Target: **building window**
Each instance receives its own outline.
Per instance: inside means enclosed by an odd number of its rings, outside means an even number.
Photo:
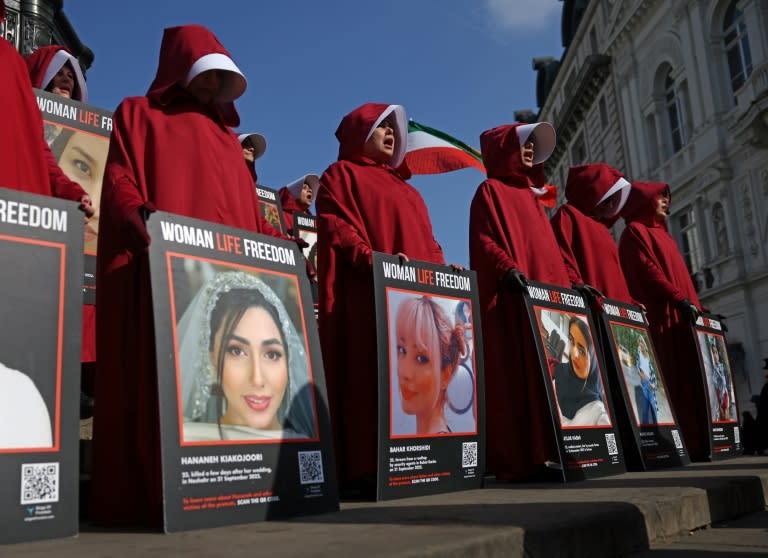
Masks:
[[[571,146],[571,165],[579,165],[584,163],[587,158],[587,154],[583,136],[579,135],[573,142]]]
[[[693,275],[700,271],[702,267],[700,246],[698,238],[696,222],[693,208],[688,207],[676,216],[677,226],[680,235],[681,243],[681,251],[689,271]]]
[[[744,16],[742,11],[737,8],[737,0],[732,0],[726,10],[723,23],[724,43],[729,70],[731,86],[734,93],[743,85],[752,72],[752,59]]]
[[[597,38],[596,31],[595,27],[592,27],[589,34],[590,40],[591,53],[593,54],[597,54],[598,52],[598,43]]]
[[[666,76],[664,85],[665,103],[665,107],[668,119],[670,135],[672,143],[672,148],[673,152],[679,151],[685,143],[682,98],[682,94],[678,90],[672,77],[672,70],[670,69]]]
[[[608,125],[608,115],[606,102],[605,97],[601,97],[598,103],[599,107],[599,111],[601,123],[602,128],[605,129]]]
[[[658,143],[655,118],[655,114],[651,114],[646,117],[646,133],[650,158],[650,162],[653,167],[659,164],[659,143]]]

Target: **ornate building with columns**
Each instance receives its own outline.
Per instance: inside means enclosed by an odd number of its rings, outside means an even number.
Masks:
[[[38,48],[52,44],[66,45],[78,59],[84,74],[94,61],[94,53],[82,43],[63,11],[63,0],[0,0],[5,2],[7,10],[5,22],[0,23],[0,35],[13,44],[22,55],[26,56]]]
[[[669,223],[691,273],[704,306],[727,317],[728,338],[741,410],[754,410],[749,399],[763,387],[763,359],[768,356],[768,0],[564,0],[562,18],[562,38],[565,49],[561,59],[536,58],[538,119],[554,123],[558,134],[558,146],[546,166],[547,177],[562,192],[570,165],[603,161],[621,170],[632,180],[669,182],[672,193],[672,212]]]

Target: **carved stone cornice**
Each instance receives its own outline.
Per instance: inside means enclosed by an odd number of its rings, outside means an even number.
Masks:
[[[593,104],[610,73],[611,57],[606,55],[594,54],[586,58],[574,81],[573,88],[569,90],[569,94],[557,117],[553,122],[558,134],[558,140],[554,151],[545,164],[545,172],[549,177],[559,163],[566,150],[570,140],[577,131],[584,119],[586,112]]]
[[[744,144],[748,144],[756,148],[768,149],[768,65],[764,65],[750,77],[759,87],[762,91],[751,103],[747,110],[738,117],[734,124],[729,127],[729,131]]]

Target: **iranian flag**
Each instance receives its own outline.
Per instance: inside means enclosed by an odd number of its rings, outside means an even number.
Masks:
[[[486,172],[480,152],[448,134],[410,120],[408,126],[407,150],[405,160],[412,174],[436,174],[449,172],[469,167],[473,167],[485,174]]]

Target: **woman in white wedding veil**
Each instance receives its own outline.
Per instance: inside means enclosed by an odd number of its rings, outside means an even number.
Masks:
[[[240,440],[294,438],[314,438],[316,433],[307,356],[302,338],[298,335],[283,303],[269,286],[253,275],[238,271],[228,271],[215,274],[198,292],[178,323],[179,357],[184,427],[183,441]],[[260,372],[257,383],[276,386],[268,394],[262,390],[271,388],[253,387],[252,372],[247,379],[235,378],[229,361],[242,362],[251,357],[251,352],[275,371],[265,380]],[[278,332],[265,341],[249,344],[250,333],[242,328],[255,332],[254,323],[259,329]],[[237,389],[231,387],[234,381],[241,381]],[[244,382],[249,388],[242,388]]]

